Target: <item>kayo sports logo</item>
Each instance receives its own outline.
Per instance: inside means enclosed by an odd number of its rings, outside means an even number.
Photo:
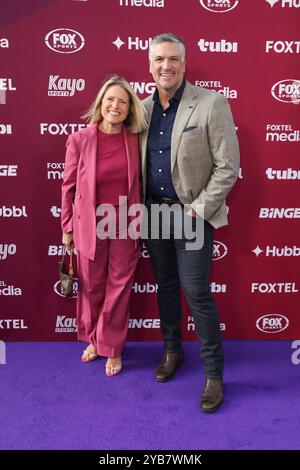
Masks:
[[[218,13],[225,13],[230,11],[237,7],[239,3],[239,0],[199,0],[201,5],[207,10],[211,12]]]

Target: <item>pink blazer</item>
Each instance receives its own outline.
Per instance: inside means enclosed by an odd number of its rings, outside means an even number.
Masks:
[[[63,233],[73,232],[75,246],[83,255],[92,260],[95,258],[96,238],[96,168],[97,146],[97,124],[94,124],[81,131],[71,134],[68,138],[66,145],[67,148],[65,162],[64,177],[62,185],[61,225]],[[140,179],[140,160],[138,139],[138,135],[128,132],[124,126],[123,129],[128,165],[128,180],[129,190],[128,205],[141,202]]]

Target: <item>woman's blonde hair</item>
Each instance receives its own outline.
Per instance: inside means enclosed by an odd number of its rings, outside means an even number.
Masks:
[[[88,124],[93,124],[101,122],[104,118],[101,114],[101,107],[104,95],[111,86],[119,86],[127,92],[129,100],[129,112],[124,124],[128,130],[133,133],[138,133],[146,129],[147,127],[146,113],[143,105],[127,81],[123,78],[117,75],[113,75],[110,79],[106,80],[100,89],[95,100],[89,109],[81,118],[88,120]]]

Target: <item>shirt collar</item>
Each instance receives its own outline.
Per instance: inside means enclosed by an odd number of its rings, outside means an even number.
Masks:
[[[175,94],[169,101],[169,102],[171,105],[173,101],[177,101],[179,103],[181,99],[186,84],[186,80],[184,79],[181,85],[177,90]],[[154,102],[160,103],[159,96],[157,88],[156,89],[153,95],[153,98],[152,98]]]

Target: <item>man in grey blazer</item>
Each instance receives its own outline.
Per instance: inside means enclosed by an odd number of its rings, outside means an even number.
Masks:
[[[149,121],[149,128],[141,137],[143,185],[144,196],[149,215],[154,204],[171,206],[177,203],[194,222],[197,217],[203,216],[203,248],[188,250],[185,235],[174,237],[174,223],[170,222],[171,233],[168,240],[161,236],[152,239],[150,235],[146,241],[158,287],[158,299],[162,331],[164,339],[165,354],[156,369],[156,380],[164,382],[170,379],[185,359],[182,349],[180,323],[181,315],[180,286],[182,288],[193,317],[196,332],[201,342],[201,354],[204,364],[205,381],[200,400],[201,411],[214,412],[223,404],[223,354],[219,319],[214,300],[210,291],[209,280],[213,243],[213,229],[227,225],[225,198],[236,181],[239,170],[239,151],[235,129],[228,101],[216,92],[193,86],[185,80],[185,45],[179,37],[170,32],[154,37],[149,48],[150,70],[157,85],[154,95],[144,101]],[[151,215],[147,221],[151,228]],[[200,207],[204,208],[204,212],[200,212]]]

